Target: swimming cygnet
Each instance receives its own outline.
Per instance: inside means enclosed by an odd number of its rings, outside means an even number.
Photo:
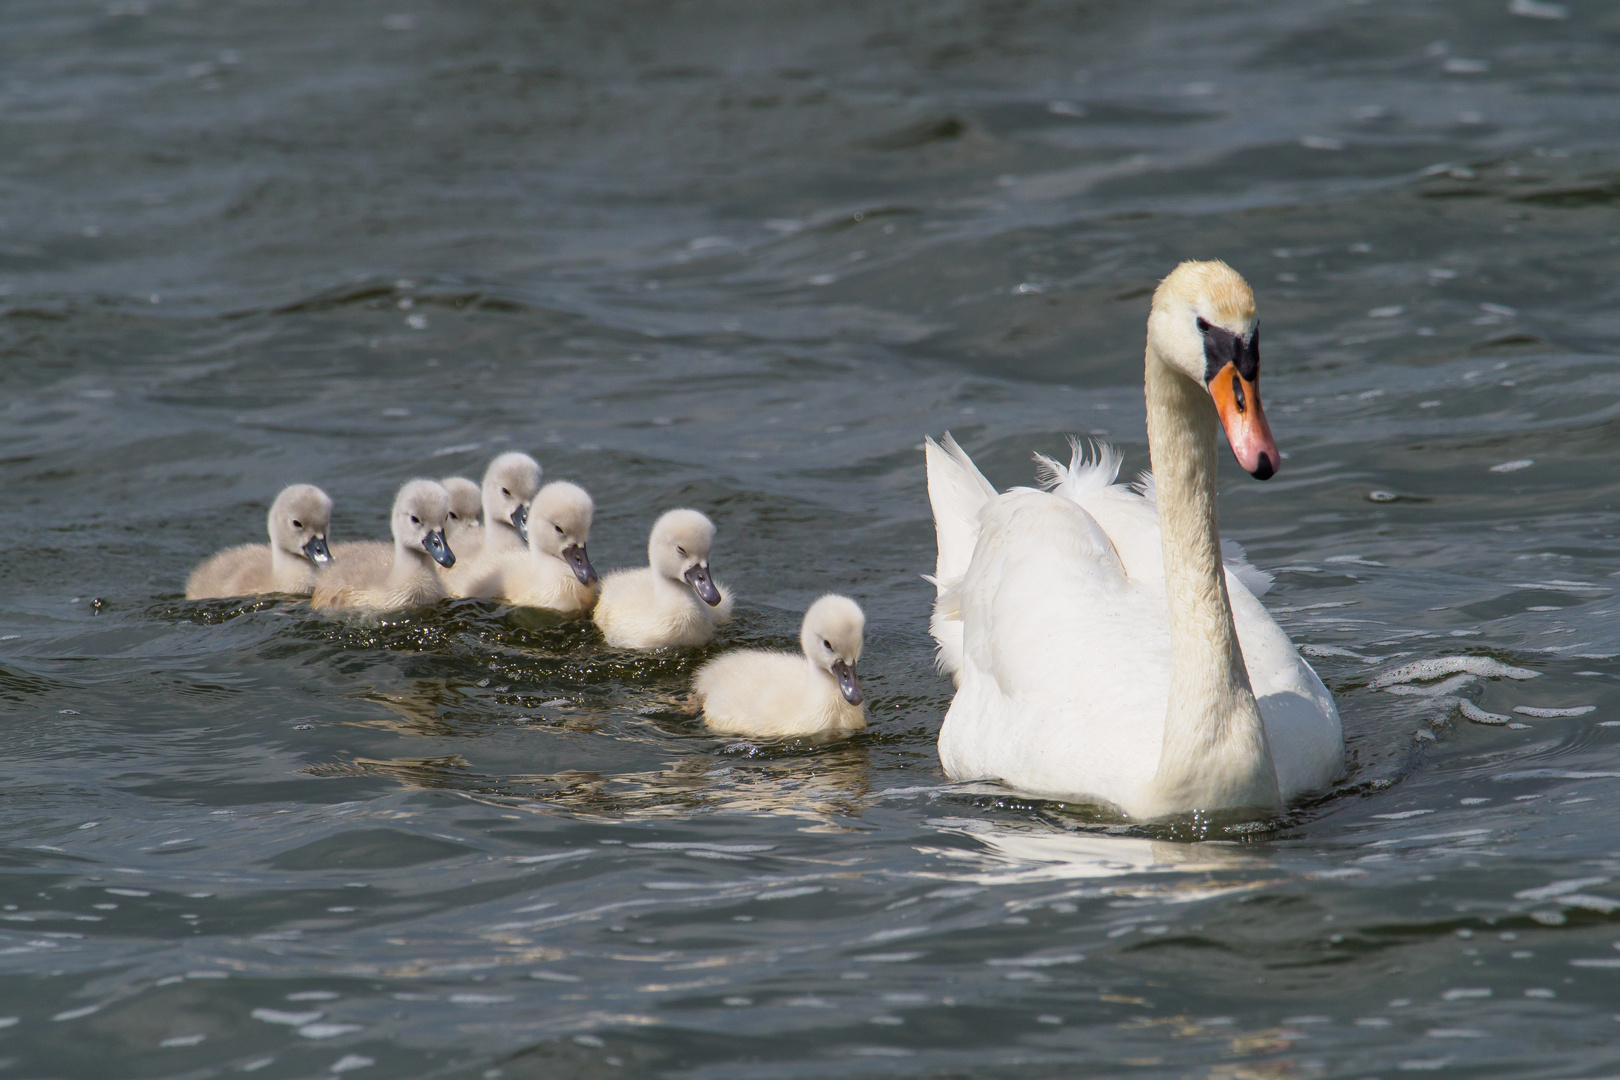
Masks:
[[[388,611],[425,606],[445,598],[447,590],[432,563],[450,568],[456,560],[443,532],[450,512],[450,494],[437,482],[419,479],[407,482],[397,493],[391,516],[392,545],[380,542],[344,544],[332,565],[319,576],[312,598],[312,607]]]
[[[487,466],[481,489],[483,516],[482,537],[477,549],[462,551],[461,566],[444,576],[450,595],[460,597],[482,595],[473,585],[488,578],[488,563],[508,553],[523,553],[528,545],[527,518],[531,502],[541,486],[542,468],[531,456],[520,452],[508,452],[498,456]]]
[[[332,561],[327,538],[333,503],[324,491],[309,484],[295,484],[284,489],[275,500],[268,515],[269,545],[243,545],[220,551],[196,567],[187,580],[186,599],[191,600],[237,597],[271,593],[309,595],[315,587],[318,565]]]
[[[802,657],[784,651],[738,650],[709,661],[694,677],[694,697],[703,710],[706,725],[715,732],[763,737],[782,737],[855,731],[865,726],[864,698],[855,670],[863,645],[864,616],[859,606],[847,597],[829,594],[818,599],[806,612],[801,631]]]
[[[694,510],[678,509],[663,514],[654,525],[649,540],[649,567],[611,573],[601,582],[601,592],[593,617],[611,646],[643,649],[702,645],[713,636],[714,628],[730,619],[732,600],[730,593],[711,579],[708,560],[715,530],[708,517]]]
[[[547,609],[568,614],[582,614],[590,610],[598,595],[598,576],[588,558],[587,543],[594,510],[593,500],[581,487],[563,480],[545,485],[534,498],[527,520],[528,550],[482,561],[488,573],[471,584],[477,595],[502,599],[517,605]]]
[[[451,497],[451,507],[446,527],[446,541],[454,551],[459,552],[458,559],[464,559],[479,549],[482,543],[482,525],[479,517],[481,510],[481,490],[478,484],[464,477],[448,477],[439,481]]]

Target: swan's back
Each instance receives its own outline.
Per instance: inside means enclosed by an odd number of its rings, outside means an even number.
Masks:
[[[520,553],[508,552],[487,564],[484,581],[478,583],[484,590],[476,595],[491,596],[515,605],[540,608],[567,614],[581,614],[590,610],[597,600],[599,583],[581,584],[572,568],[561,560],[525,550]]]
[[[393,545],[374,540],[341,543],[333,550],[333,562],[321,572],[311,598],[312,607],[319,609],[391,611],[419,607],[438,602],[447,595],[442,580],[431,565],[422,560],[412,560],[408,573],[396,578],[394,574],[396,550]]]

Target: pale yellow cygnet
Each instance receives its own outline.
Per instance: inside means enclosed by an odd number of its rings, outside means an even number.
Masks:
[[[482,560],[477,576],[468,584],[474,595],[504,600],[517,605],[576,615],[587,613],[598,599],[598,578],[586,551],[595,504],[583,488],[563,480],[545,485],[535,497],[527,517],[528,549]]]
[[[710,577],[709,557],[715,531],[712,521],[696,510],[678,509],[667,512],[654,524],[649,541],[649,567],[613,572],[604,579],[593,616],[610,646],[644,649],[702,645],[712,638],[715,627],[729,620],[733,601],[728,591]]]
[[[243,545],[219,551],[194,569],[187,581],[186,598],[190,600],[237,597],[274,593],[309,595],[316,585],[318,566],[331,560],[327,539],[333,503],[323,490],[309,484],[295,484],[284,489],[275,499],[268,516],[269,545]]]
[[[766,650],[738,650],[705,663],[694,678],[694,698],[701,707],[706,725],[715,732],[768,738],[845,733],[865,728],[864,695],[858,682],[856,666],[863,646],[864,614],[856,602],[844,596],[829,594],[818,599],[807,611],[801,629],[802,655]]]
[[[427,606],[445,598],[447,591],[433,564],[449,567],[455,564],[454,552],[446,543],[444,532],[450,509],[450,494],[436,481],[421,479],[407,482],[397,493],[391,516],[393,543],[365,542],[341,545],[331,566],[319,576],[312,598],[312,607],[349,610],[392,611]]]
[[[482,535],[477,550],[465,552],[457,567],[444,575],[449,594],[457,597],[480,596],[477,584],[488,579],[490,563],[509,553],[524,553],[528,542],[527,521],[530,505],[541,485],[542,468],[531,456],[520,452],[509,452],[497,456],[487,467],[481,487],[481,499],[483,514]]]

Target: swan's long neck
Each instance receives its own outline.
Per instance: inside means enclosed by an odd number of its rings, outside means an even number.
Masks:
[[[1215,807],[1277,807],[1280,802],[1274,766],[1238,640],[1225,580],[1216,509],[1217,414],[1204,388],[1163,362],[1150,339],[1146,357],[1145,385],[1149,442],[1156,487],[1171,632],[1171,679],[1161,755],[1154,783],[1165,814]]]

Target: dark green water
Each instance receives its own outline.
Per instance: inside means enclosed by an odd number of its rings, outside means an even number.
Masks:
[[[0,801],[0,1066],[12,1077],[814,1077],[818,1076],[1595,1077],[1620,1072],[1620,686],[1618,604],[1620,18],[1612,4],[1471,2],[771,4],[15,2],[0,8],[0,470],[8,501],[0,637],[5,796]],[[1093,814],[944,780],[933,745],[950,687],[933,673],[926,627],[933,549],[919,441],[950,428],[1000,485],[1029,481],[1028,453],[1101,432],[1146,467],[1139,364],[1148,291],[1177,260],[1221,256],[1249,276],[1266,326],[1266,403],[1287,462],[1264,486],[1224,463],[1223,529],[1279,578],[1267,601],[1339,698],[1351,758],[1340,790],[1262,829],[1205,835],[1112,827]],[[330,621],[289,603],[184,603],[186,571],[218,546],[261,538],[266,502],[288,481],[318,482],[336,497],[338,538],[382,535],[391,491],[409,476],[468,473],[515,447],[597,497],[596,564],[634,564],[659,509],[692,504],[719,523],[715,566],[743,613],[718,644],[792,645],[807,600],[836,588],[866,606],[871,730],[837,746],[761,747],[705,736],[679,707],[700,655],[640,657],[607,651],[593,631],[469,601],[377,627]],[[1486,657],[1539,676],[1390,682],[1407,663]],[[1512,723],[1468,722],[1459,699]]]

